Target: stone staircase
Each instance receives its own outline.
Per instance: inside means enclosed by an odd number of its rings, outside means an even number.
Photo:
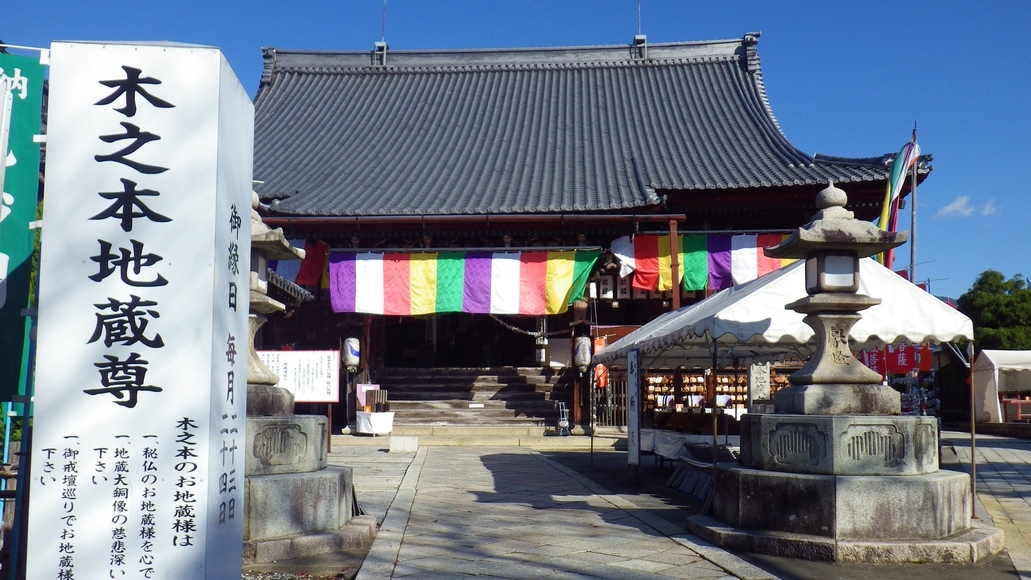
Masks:
[[[570,408],[575,371],[546,368],[502,367],[498,368],[428,368],[386,369],[380,372],[377,381],[381,389],[388,391],[390,408],[394,413],[394,435],[429,435],[443,427],[464,428],[471,434],[484,429],[498,429],[508,432],[530,435],[543,435],[555,432],[559,416],[558,403],[563,402]]]

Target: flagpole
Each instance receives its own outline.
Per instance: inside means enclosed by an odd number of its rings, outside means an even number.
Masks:
[[[918,155],[912,166],[912,179],[911,186],[912,194],[911,217],[910,259],[909,272],[909,279],[911,283],[916,283],[916,273],[915,269],[916,259],[916,246],[917,234],[916,236],[917,224],[916,220],[917,214],[917,177]],[[913,143],[917,142],[917,130],[914,123],[913,136]]]

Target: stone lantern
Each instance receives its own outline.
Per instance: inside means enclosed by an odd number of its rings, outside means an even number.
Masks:
[[[898,415],[901,409],[900,394],[882,382],[881,376],[858,361],[849,350],[849,332],[861,317],[859,312],[880,303],[879,299],[859,294],[859,261],[902,244],[908,239],[908,232],[884,232],[869,222],[857,220],[844,206],[847,201],[846,193],[831,184],[817,195],[816,204],[818,210],[812,221],[796,230],[781,244],[764,250],[769,257],[804,259],[807,297],[790,304],[786,308],[805,314],[804,322],[814,330],[817,348],[806,365],[788,379],[792,386],[777,393],[774,398],[775,412],[808,415],[857,414]]]
[[[289,415],[293,413],[294,397],[290,390],[277,386],[279,379],[259,358],[254,347],[257,332],[265,323],[269,314],[284,312],[287,306],[268,295],[268,260],[301,260],[304,256],[304,250],[294,248],[285,238],[281,229],[271,229],[262,221],[257,211],[258,203],[257,195],[252,192],[251,228],[252,262],[250,272],[249,313],[249,338],[247,416],[270,416]]]
[[[375,517],[355,514],[361,511],[355,504],[351,468],[328,465],[329,437],[327,416],[293,415],[294,397],[291,391],[278,385],[279,379],[259,358],[254,347],[254,337],[270,314],[283,312],[287,306],[268,295],[268,260],[296,260],[304,257],[303,251],[292,247],[280,228],[270,229],[257,214],[258,200],[256,194],[252,200],[251,225],[250,336],[248,366],[246,437],[243,451],[246,455],[246,473],[244,497],[244,564],[253,564],[339,551],[367,546],[375,533]]]
[[[714,471],[712,516],[692,516],[688,522],[690,531],[724,548],[817,560],[879,562],[937,561],[942,562],[975,561],[1002,549],[1002,533],[995,528],[972,527],[969,475],[959,472],[938,470],[938,421],[933,417],[900,415],[900,395],[854,357],[849,347],[850,330],[865,310],[881,301],[859,293],[859,261],[904,243],[909,234],[882,231],[845,210],[846,194],[831,184],[817,195],[815,219],[793,232],[782,244],[764,250],[769,257],[805,259],[807,296],[785,306],[802,314],[815,334],[815,351],[806,365],[788,378],[792,385],[775,394],[773,414],[749,414],[742,416],[739,463],[720,463]]]

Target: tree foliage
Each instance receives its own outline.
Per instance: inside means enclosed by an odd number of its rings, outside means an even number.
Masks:
[[[972,320],[975,332],[975,345],[978,350],[987,349],[1026,350],[1031,349],[1031,290],[1026,279],[1019,274],[1008,280],[999,271],[987,270],[980,275],[969,290],[958,299],[958,309]]]

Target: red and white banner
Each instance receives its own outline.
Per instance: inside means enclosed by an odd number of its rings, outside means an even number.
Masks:
[[[858,356],[865,365],[883,376],[905,374],[915,370],[926,372],[933,370],[933,359],[931,349],[929,345],[916,346],[907,344],[902,344],[895,347],[889,346],[883,349],[862,350]]]
[[[594,380],[596,388],[606,388],[608,385],[609,374],[608,376],[608,368],[604,365],[599,364],[594,366]],[[594,351],[597,352],[607,346],[607,341],[606,337],[599,337],[594,339]]]

